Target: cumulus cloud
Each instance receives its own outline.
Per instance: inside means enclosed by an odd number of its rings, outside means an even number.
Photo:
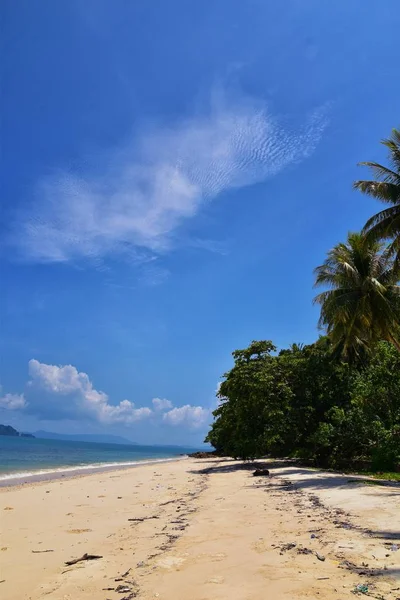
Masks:
[[[155,411],[162,411],[167,410],[172,408],[173,406],[172,402],[170,400],[158,398],[154,398],[152,401],[153,406]]]
[[[16,394],[8,393],[1,397],[0,398],[0,408],[8,410],[19,410],[24,409],[27,403],[25,399],[24,394]]]
[[[62,419],[94,421],[104,425],[124,424],[129,425],[140,421],[147,420],[173,426],[179,425],[193,429],[198,428],[205,424],[210,415],[210,411],[200,406],[192,406],[188,404],[177,408],[169,399],[156,397],[152,399],[152,408],[146,406],[136,407],[134,403],[126,399],[115,405],[110,402],[108,395],[104,392],[96,389],[86,373],[78,371],[74,365],[53,365],[44,363],[32,358],[29,362],[29,370],[30,380],[26,389],[30,402],[26,401],[24,394],[6,394],[2,396],[0,386],[0,409],[13,410],[20,410],[25,409],[31,414],[47,420],[55,420]]]
[[[183,406],[174,408],[163,414],[163,421],[171,425],[185,425],[191,428],[197,428],[203,426],[210,416],[210,411],[200,406],[183,405]]]
[[[79,415],[91,418],[105,424],[123,423],[128,424],[148,418],[152,414],[152,410],[147,407],[136,408],[133,402],[125,399],[116,405],[110,404],[106,393],[96,390],[86,373],[80,372],[72,365],[59,366],[41,363],[33,358],[29,363],[29,371],[31,378],[31,384],[52,393],[53,401],[62,403],[65,414]]]
[[[153,128],[139,136],[127,148],[112,151],[101,174],[88,173],[81,176],[67,172],[60,172],[41,181],[38,186],[37,199],[18,219],[13,239],[25,256],[34,261],[61,262],[84,258],[96,260],[109,254],[128,254],[130,258],[140,256],[153,256],[168,249],[178,227],[186,220],[195,216],[205,202],[215,199],[223,192],[256,183],[276,174],[289,165],[304,159],[314,151],[326,126],[324,111],[319,109],[307,116],[303,125],[292,131],[282,126],[259,101],[243,97],[233,102],[220,98],[205,115],[197,115],[168,127]]]

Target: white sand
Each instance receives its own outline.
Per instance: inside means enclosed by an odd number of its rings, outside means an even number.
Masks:
[[[240,469],[235,461],[191,460],[144,466],[129,470],[100,473],[67,480],[38,483],[0,490],[1,541],[0,546],[0,599],[5,600],[36,600],[40,598],[55,600],[124,600],[134,598],[169,600],[269,600],[311,598],[329,599],[353,598],[352,590],[360,583],[368,584],[370,595],[388,600],[400,598],[400,552],[390,551],[393,543],[400,545],[400,485],[370,486],[348,482],[350,478],[293,467],[273,466],[273,478],[254,478],[251,471]],[[64,562],[85,553],[98,554],[103,558],[67,567]],[[351,562],[369,573],[362,575],[348,568]],[[289,479],[294,485],[282,486]],[[326,559],[318,561],[317,552]],[[127,521],[144,517],[145,521]],[[209,474],[201,471],[211,466]],[[287,544],[297,544],[288,550]]]

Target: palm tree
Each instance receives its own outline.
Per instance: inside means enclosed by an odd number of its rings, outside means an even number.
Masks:
[[[390,206],[376,214],[367,221],[363,231],[369,235],[372,240],[392,240],[390,248],[396,255],[396,262],[400,262],[400,130],[393,128],[391,137],[380,142],[389,149],[389,162],[391,169],[374,162],[362,162],[360,165],[369,167],[374,175],[375,180],[358,181],[354,182],[354,188],[375,198]]]
[[[387,248],[380,242],[372,240],[362,233],[349,233],[347,243],[340,243],[330,250],[324,263],[315,269],[316,280],[315,286],[326,286],[330,288],[315,297],[314,302],[321,305],[320,327],[325,328],[332,341],[333,349],[339,352],[349,359],[357,360],[370,351],[371,347],[379,340],[386,340],[392,342],[400,352],[400,288],[397,284],[398,280],[398,272]]]

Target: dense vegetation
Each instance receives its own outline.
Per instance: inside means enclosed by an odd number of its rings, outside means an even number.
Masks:
[[[289,455],[312,460],[315,464],[332,467],[367,466],[377,470],[394,470],[400,463],[400,150],[400,131],[394,130],[391,139],[382,141],[389,150],[390,169],[375,163],[364,163],[373,170],[378,180],[355,182],[356,188],[390,205],[370,219],[361,233],[350,233],[347,240],[330,250],[324,263],[315,269],[316,285],[326,288],[313,300],[321,306],[320,327],[327,333],[312,345],[304,346],[295,344],[278,352],[271,341],[253,341],[247,349],[233,351],[234,366],[225,376],[218,393],[219,405],[214,412],[214,422],[206,439],[220,452],[235,457],[252,459],[269,453],[276,456]]]
[[[315,464],[336,467],[347,465],[351,462],[371,462],[373,468],[392,470],[400,461],[400,354],[393,345],[387,342],[378,343],[372,355],[362,364],[348,364],[332,352],[332,345],[327,337],[322,337],[314,344],[302,347],[295,345],[276,354],[274,346],[269,341],[253,342],[248,348],[234,352],[235,365],[226,375],[219,391],[220,404],[214,412],[215,420],[207,439],[217,450],[231,456],[251,459],[270,453],[276,456],[291,455],[315,460]]]

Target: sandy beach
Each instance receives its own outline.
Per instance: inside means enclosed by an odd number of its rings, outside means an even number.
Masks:
[[[0,546],[0,597],[4,600],[33,600],[44,598],[55,600],[130,600],[134,598],[169,600],[247,600],[320,598],[324,599],[352,597],[357,585],[372,598],[400,599],[400,488],[399,484],[367,485],[356,478],[325,473],[270,461],[271,478],[253,477],[252,470],[235,461],[189,459],[180,461],[30,484],[0,490],[1,539]],[[102,557],[68,566],[66,562],[81,557],[86,553]]]

